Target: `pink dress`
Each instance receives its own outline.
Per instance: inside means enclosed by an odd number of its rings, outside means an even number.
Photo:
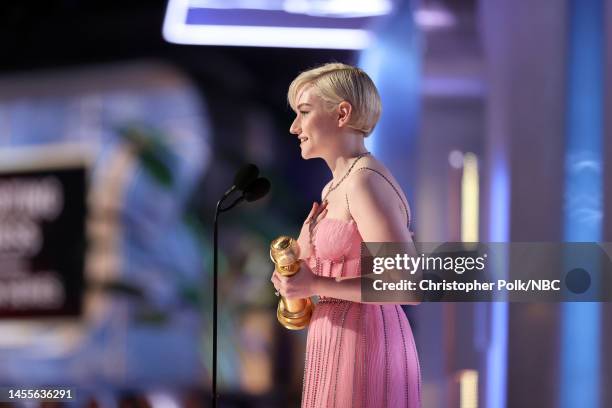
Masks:
[[[301,408],[421,408],[420,381],[420,369],[417,352],[410,324],[400,305],[380,305],[356,303],[332,298],[322,298],[316,306],[308,330]],[[355,222],[324,218],[317,223],[314,231],[311,253],[306,260],[315,274],[328,277],[357,277],[360,273],[360,247],[362,239]],[[310,242],[298,242],[303,249]]]

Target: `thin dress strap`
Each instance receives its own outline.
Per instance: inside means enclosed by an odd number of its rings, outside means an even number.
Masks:
[[[402,198],[401,194],[395,186],[384,174],[377,170],[369,167],[362,167],[355,170],[356,171],[364,170],[369,170],[374,172],[379,175],[385,180],[386,180],[396,193],[405,210],[407,217],[407,226],[409,230],[410,228],[411,220],[410,213],[406,204]],[[345,194],[346,203],[347,205],[347,209],[350,213],[349,203],[347,194]]]

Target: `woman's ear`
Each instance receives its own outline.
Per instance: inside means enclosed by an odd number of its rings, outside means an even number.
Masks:
[[[349,124],[352,112],[352,107],[350,103],[346,101],[342,101],[338,106],[338,123],[339,127],[343,127],[348,125]]]

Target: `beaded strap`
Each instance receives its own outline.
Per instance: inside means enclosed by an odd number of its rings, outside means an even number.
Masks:
[[[333,387],[333,402],[332,407],[336,408],[336,393],[338,381],[338,376],[340,369],[340,363],[342,359],[342,353],[343,349],[342,345],[343,335],[345,331],[344,327],[346,318],[350,310],[353,305],[350,302],[346,304],[346,308],[343,312],[341,319],[339,340],[336,344],[335,350],[339,348],[338,352],[338,356],[336,362],[336,366],[335,377]],[[332,365],[333,368],[333,362]]]
[[[395,305],[395,308],[397,319],[401,334],[404,356],[404,370],[405,386],[404,390],[405,396],[405,400],[407,404],[407,408],[411,408],[408,406],[409,396],[409,387],[408,383],[409,379],[408,368],[409,363],[408,362],[408,352],[406,348],[406,341],[402,324],[399,311],[400,307],[399,305]]]
[[[383,402],[384,408],[388,408],[388,388],[390,371],[389,362],[389,352],[388,337],[386,321],[385,316],[384,309],[381,304],[379,307],[381,313],[383,329],[384,343],[384,359],[385,373],[383,395]]]
[[[369,167],[361,167],[354,171],[369,170],[374,172],[379,175],[385,180],[386,180],[393,189],[398,196],[405,210],[407,217],[407,226],[409,230],[410,228],[411,220],[410,213],[406,204],[402,198],[401,194],[395,186],[384,174],[377,170]],[[349,203],[347,194],[345,194],[347,209],[350,215]]]
[[[360,160],[364,157],[371,154],[370,152],[365,152],[358,155],[342,178],[334,185],[333,184],[333,178],[329,185],[329,188],[327,192],[324,196],[322,201],[326,200],[328,195],[340,186],[340,185],[349,175],[359,160]]]

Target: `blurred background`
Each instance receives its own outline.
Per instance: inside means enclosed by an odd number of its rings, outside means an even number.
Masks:
[[[294,116],[286,103],[286,87],[300,71],[325,62],[338,61],[362,66],[378,86],[383,100],[383,116],[367,147],[395,173],[411,203],[417,240],[514,242],[611,241],[612,153],[612,94],[612,2],[605,0],[256,0],[8,1],[0,3],[2,54],[0,62],[0,387],[74,386],[78,397],[71,403],[5,403],[9,406],[164,407],[209,407],[211,373],[212,225],[215,204],[243,163],[256,163],[273,184],[267,198],[221,216],[219,382],[222,407],[299,407],[306,333],[285,331],[276,321],[268,246],[277,235],[297,235],[306,214],[331,176],[322,161],[302,161],[296,138],[287,132]],[[421,361],[423,406],[428,407],[612,407],[612,355],[605,346],[612,341],[612,309],[609,303],[515,304],[499,303],[423,303],[408,310]]]

